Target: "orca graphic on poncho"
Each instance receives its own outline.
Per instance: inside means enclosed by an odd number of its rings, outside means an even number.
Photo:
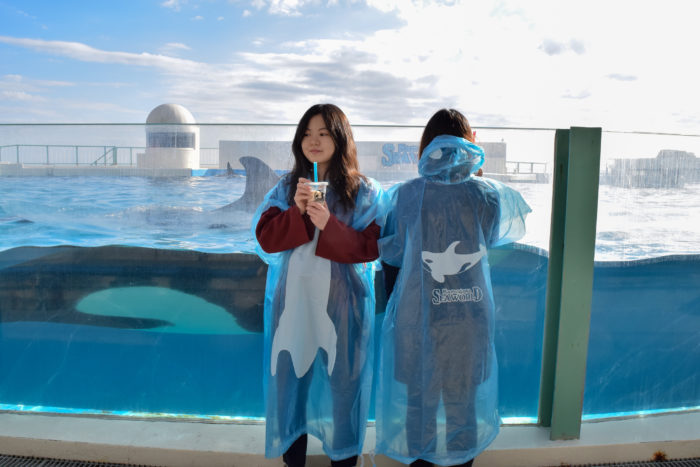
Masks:
[[[276,375],[278,354],[284,350],[289,352],[296,377],[301,378],[308,372],[315,359],[319,349],[325,350],[328,358],[328,375],[332,374],[336,356],[337,334],[333,321],[329,317],[327,309],[330,292],[331,265],[329,260],[315,255],[319,232],[317,228],[312,241],[295,249],[290,256],[285,291],[285,306],[274,334],[271,353],[271,375]]]
[[[434,280],[443,284],[446,276],[458,274],[464,272],[472,267],[486,255],[487,249],[481,244],[478,252],[463,254],[456,253],[456,248],[460,241],[455,241],[443,252],[436,252],[422,251],[422,259],[424,266],[431,274]]]

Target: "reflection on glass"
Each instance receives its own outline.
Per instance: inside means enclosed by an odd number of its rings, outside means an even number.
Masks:
[[[697,324],[700,312],[700,226],[696,221],[700,216],[700,160],[695,156],[699,138],[661,135],[604,133],[599,198],[593,298],[584,409],[584,418],[592,418],[686,409],[700,406],[700,347],[696,344]]]

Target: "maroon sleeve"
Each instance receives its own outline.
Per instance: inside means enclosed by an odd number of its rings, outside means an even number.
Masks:
[[[316,255],[340,263],[361,263],[375,260],[379,256],[377,243],[380,233],[380,227],[373,221],[364,231],[358,231],[344,224],[331,214],[326,227],[320,233],[316,250]]]
[[[268,253],[276,253],[294,248],[313,240],[314,227],[308,215],[302,215],[298,207],[295,205],[284,211],[276,207],[272,207],[263,213],[256,227],[256,237],[263,250]]]

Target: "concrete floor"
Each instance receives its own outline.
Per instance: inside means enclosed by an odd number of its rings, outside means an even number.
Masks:
[[[5,412],[0,414],[0,452],[4,454],[140,464],[155,466],[205,466],[282,467],[281,459],[265,459],[264,454],[264,423],[230,423],[152,419],[140,420],[91,416],[55,415]],[[494,466],[555,466],[579,464],[639,461],[650,460],[656,451],[663,451],[669,459],[700,457],[700,412],[695,412],[583,423],[580,440],[550,442],[548,429],[534,426],[514,425],[504,426],[496,440],[474,463],[475,467]],[[398,467],[402,464],[380,455],[373,456],[375,433],[373,425],[366,431],[364,466]],[[325,467],[329,465],[318,441],[310,437],[308,466]]]

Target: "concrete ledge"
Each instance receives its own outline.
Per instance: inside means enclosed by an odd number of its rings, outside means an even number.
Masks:
[[[13,413],[0,413],[0,452],[12,455],[47,457],[77,460],[141,464],[153,466],[208,466],[280,467],[281,459],[265,459],[264,454],[264,423],[220,423],[110,418],[99,417]],[[559,466],[569,464],[624,462],[649,460],[657,450],[664,451],[668,458],[685,458],[700,457],[700,411],[602,422],[583,422],[580,440],[549,441],[549,429],[535,426],[505,426],[493,444],[475,461],[474,466]],[[364,466],[398,467],[402,464],[380,455],[373,456],[375,436],[374,426],[368,426],[365,445]],[[322,453],[320,442],[310,437],[308,466],[313,467],[327,467],[329,461]]]

